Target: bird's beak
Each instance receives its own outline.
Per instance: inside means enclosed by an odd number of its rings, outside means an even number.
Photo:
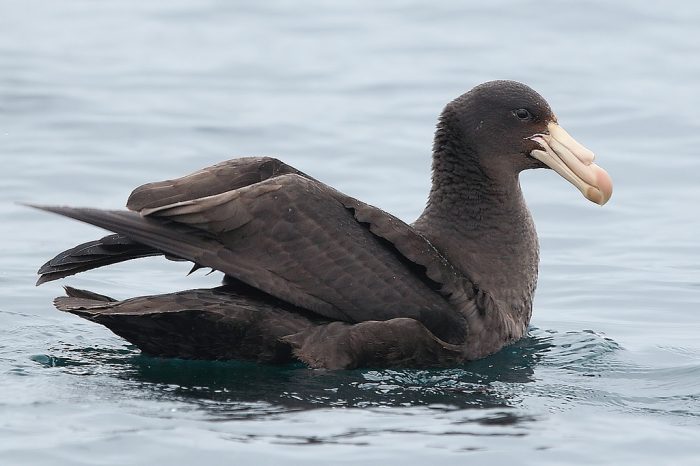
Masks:
[[[530,154],[531,156],[547,165],[578,188],[587,199],[600,205],[605,204],[610,198],[612,194],[612,181],[608,173],[594,163],[594,154],[578,142],[556,123],[550,122],[547,126],[549,134],[536,134],[528,138],[538,143],[543,148],[534,150]]]

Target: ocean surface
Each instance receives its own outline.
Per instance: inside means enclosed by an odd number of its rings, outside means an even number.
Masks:
[[[219,0],[105,1],[0,1],[0,465],[379,464],[700,465],[700,3],[693,1],[465,1],[243,2]],[[50,300],[63,292],[59,282],[34,288],[36,268],[59,251],[104,234],[99,229],[21,206],[18,201],[121,208],[131,189],[146,182],[176,177],[231,157],[270,154],[349,194],[411,221],[421,212],[427,196],[432,135],[442,105],[477,84],[492,79],[515,79],[529,84],[547,98],[563,127],[597,154],[597,161],[612,175],[616,190],[609,204],[601,208],[589,202],[553,171],[526,172],[520,179],[539,231],[542,261],[532,324],[527,338],[487,359],[445,370],[311,370],[299,365],[276,367],[237,362],[198,362],[149,358],[101,326],[54,310]],[[72,277],[62,282],[121,298],[218,284],[221,274],[185,276],[189,265],[148,258]]]

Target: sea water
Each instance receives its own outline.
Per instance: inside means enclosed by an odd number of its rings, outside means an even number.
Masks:
[[[700,156],[700,6],[694,1],[644,2],[631,1],[327,2],[122,1],[118,2],[0,0],[0,463],[4,465],[187,464],[625,464],[700,464]],[[34,288],[36,268],[59,251],[103,234],[102,230],[21,206],[25,202],[121,208],[131,189],[145,182],[176,177],[225,159],[247,155],[272,155],[343,191],[412,222],[423,208],[429,186],[430,150],[436,117],[445,103],[477,84],[492,79],[515,79],[529,84],[547,98],[564,128],[593,151],[614,180],[615,194],[603,209],[589,202],[553,171],[526,172],[520,180],[539,231],[542,261],[532,324],[527,337],[490,358],[450,369],[322,371],[295,365],[279,367],[237,362],[200,362],[149,358],[103,327],[53,309],[51,299],[62,293],[59,282]],[[189,266],[153,258],[114,266],[66,279],[64,283],[121,298],[218,284],[221,274],[185,276]]]

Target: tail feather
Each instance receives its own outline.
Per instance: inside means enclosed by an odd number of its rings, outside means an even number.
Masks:
[[[273,363],[289,362],[294,359],[290,344],[281,339],[315,325],[313,321],[295,312],[294,307],[282,308],[277,301],[268,303],[264,298],[243,294],[233,288],[224,286],[212,289],[197,289],[159,295],[138,297],[120,301],[89,291],[66,287],[67,296],[55,298],[54,304],[60,310],[72,313],[105,326],[141,349],[144,353],[156,356],[192,359],[242,359]]]
[[[135,242],[123,235],[113,234],[94,241],[84,243],[62,252],[41,266],[37,273],[41,276],[37,281],[37,285],[96,268],[138,258],[160,255],[164,254],[154,248]]]
[[[139,244],[148,245],[160,254],[164,254],[176,260],[188,260],[204,266],[213,267],[206,262],[217,262],[217,249],[221,249],[221,245],[205,231],[189,226],[162,219],[144,218],[138,213],[129,211],[104,210],[89,208],[80,208],[26,204],[27,206],[61,215],[91,224],[120,234]],[[207,260],[199,261],[200,257]]]
[[[66,292],[67,297],[80,298],[98,301],[103,302],[116,302],[117,300],[108,296],[96,293],[91,291],[79,289],[72,287],[68,286],[64,286],[64,289]]]

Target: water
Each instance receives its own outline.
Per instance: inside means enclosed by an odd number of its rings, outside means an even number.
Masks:
[[[566,3],[502,0],[482,4],[466,2],[243,2],[203,1],[117,2],[0,0],[0,253],[0,464],[258,464],[425,463],[468,464],[698,464],[700,460],[700,244],[699,185],[700,105],[700,7],[691,0],[661,3],[584,1]],[[34,288],[35,269],[56,252],[101,234],[98,229],[20,207],[17,200],[118,208],[132,188],[144,182],[174,177],[236,155],[274,155],[347,193],[411,220],[422,210],[428,188],[429,150],[436,116],[444,103],[485,79],[511,78],[530,84],[548,99],[564,128],[592,149],[616,182],[612,203],[599,209],[551,172],[526,173],[522,182],[541,238],[542,262],[533,323],[528,338],[483,361],[448,370],[314,371],[301,366],[265,367],[242,363],[188,362],[148,358],[100,326],[55,311],[49,302],[62,291],[57,283]],[[184,277],[189,266],[150,258],[73,277],[67,283],[121,298],[216,284],[217,275]]]

